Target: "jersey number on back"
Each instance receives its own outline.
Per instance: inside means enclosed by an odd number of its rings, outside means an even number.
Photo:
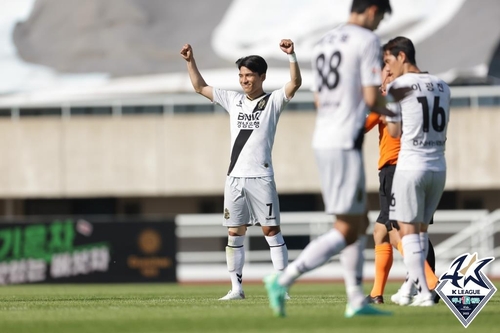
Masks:
[[[323,53],[318,56],[316,60],[316,67],[319,75],[320,81],[318,85],[318,91],[321,91],[325,87],[329,90],[335,89],[339,83],[340,79],[338,68],[341,62],[342,57],[340,51],[335,51],[328,59]]]
[[[417,97],[418,102],[422,105],[423,119],[423,132],[429,132],[430,123],[432,124],[432,128],[437,132],[441,132],[444,130],[446,122],[446,114],[444,109],[439,106],[439,96],[434,96],[434,104],[431,116],[429,113],[429,106],[428,101],[426,97]],[[431,119],[431,123],[430,121],[429,117]]]

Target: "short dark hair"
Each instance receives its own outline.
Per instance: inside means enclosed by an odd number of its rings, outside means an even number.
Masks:
[[[265,60],[261,56],[255,55],[251,55],[249,56],[243,57],[239,59],[235,62],[238,68],[245,67],[252,71],[252,72],[257,73],[260,75],[265,74],[267,71],[268,66]]]
[[[399,55],[399,52],[403,52],[406,56],[409,63],[416,66],[416,58],[415,60],[416,53],[414,45],[411,40],[405,37],[399,36],[395,38],[388,41],[383,47],[384,54],[387,50],[391,54],[396,57]]]
[[[389,0],[353,0],[351,8],[351,13],[360,13],[358,14],[365,12],[365,10],[371,6],[377,6],[379,12],[391,14],[392,13],[392,9]]]

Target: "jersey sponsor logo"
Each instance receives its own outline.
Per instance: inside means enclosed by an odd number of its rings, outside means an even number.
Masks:
[[[484,267],[496,259],[493,257],[487,257],[479,260],[477,253],[472,254],[466,253],[454,259],[447,272],[442,274],[438,285],[436,291],[445,303],[466,329],[495,293],[497,289],[483,272]]]
[[[230,175],[238,159],[240,154],[253,131],[253,129],[261,127],[259,121],[239,121],[237,124],[238,128],[241,128],[233,144],[228,172],[227,174]],[[271,94],[267,94],[257,104],[251,114],[258,119],[262,111],[266,106]]]
[[[329,107],[335,108],[339,107],[341,103],[337,101],[334,101],[326,100],[320,103],[322,109],[324,109],[331,108]]]
[[[260,117],[261,113],[261,111],[250,114],[246,114],[242,112],[241,111],[238,115],[238,120],[243,121],[258,121]]]
[[[439,140],[427,141],[415,139],[413,141],[413,146],[426,147],[440,147],[445,146],[446,140]]]
[[[238,114],[238,118],[237,126],[238,128],[249,129],[259,128],[260,126],[260,116],[262,111],[259,111],[248,114],[241,112]]]
[[[254,110],[250,114],[242,112],[239,113],[237,119],[238,120],[237,125],[238,128],[249,129],[256,129],[260,127],[260,117],[268,102],[268,98],[264,97],[259,101]]]
[[[229,220],[230,218],[230,213],[228,209],[226,207],[224,210],[224,219]]]
[[[254,122],[238,122],[237,125],[238,128],[247,129],[256,129],[260,127],[260,122],[256,121]]]

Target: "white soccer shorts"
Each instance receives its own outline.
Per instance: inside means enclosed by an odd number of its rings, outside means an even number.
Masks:
[[[227,176],[226,181],[224,195],[224,220],[223,225],[229,227],[235,227],[245,225],[276,226],[280,225],[280,215],[279,200],[274,179],[275,178],[270,176],[264,177],[251,178],[233,177]]]
[[[365,178],[362,151],[354,149],[350,150],[335,149],[315,150],[315,154],[319,171],[321,186],[326,214],[345,215],[358,215],[366,212],[366,199]]]
[[[446,171],[431,171],[409,170],[399,170],[396,168],[392,188],[392,196],[389,216],[391,220],[395,220],[408,223],[429,223],[438,206],[440,200],[445,187],[446,175]]]

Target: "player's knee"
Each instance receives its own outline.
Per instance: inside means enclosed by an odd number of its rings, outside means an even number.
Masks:
[[[280,226],[263,226],[262,229],[265,236],[274,236],[280,233],[281,231]]]
[[[375,243],[375,245],[379,245],[385,243],[389,243],[389,236],[387,233],[387,229],[384,233],[384,231],[376,230],[377,229],[373,230],[373,240]],[[384,227],[385,229],[385,226]]]
[[[343,235],[347,245],[354,243],[358,239],[359,235],[359,223],[350,217],[342,216],[338,216],[333,228],[337,229],[342,235]]]
[[[231,236],[242,236],[246,234],[247,226],[240,226],[236,227],[229,227],[228,230],[228,235]]]

